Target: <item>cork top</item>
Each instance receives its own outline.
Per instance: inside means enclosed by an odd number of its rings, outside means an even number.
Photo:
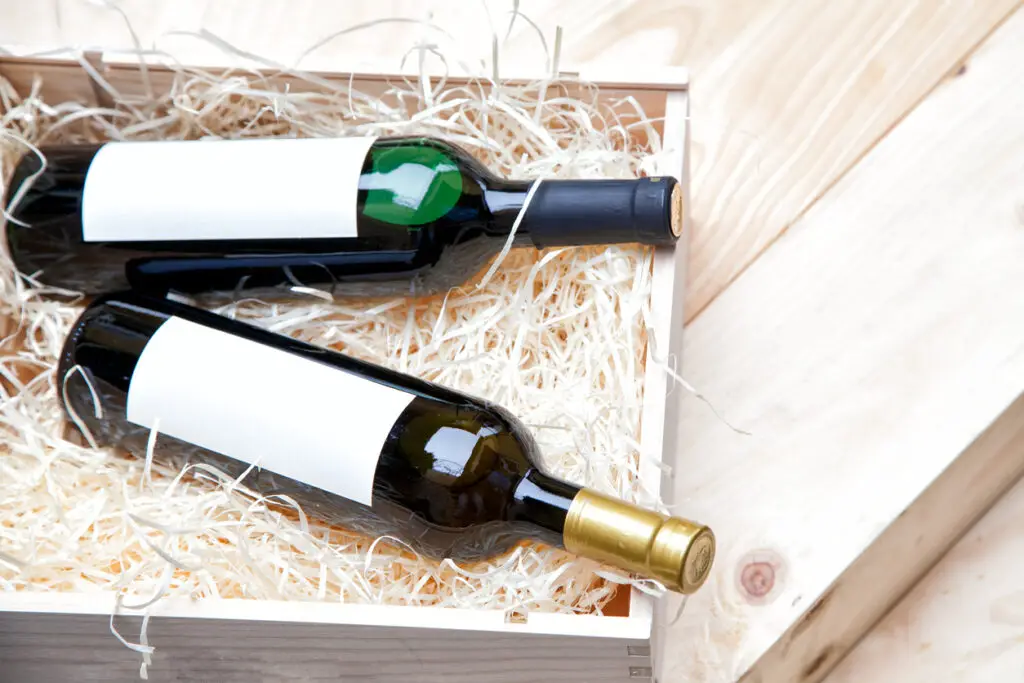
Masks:
[[[678,182],[674,187],[671,194],[671,216],[670,220],[671,230],[675,237],[681,237],[684,226],[684,205],[682,187]]]

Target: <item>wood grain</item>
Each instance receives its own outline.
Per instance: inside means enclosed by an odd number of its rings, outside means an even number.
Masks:
[[[209,31],[245,50],[291,64],[311,46],[325,42],[299,62],[303,67],[331,69],[333,64],[371,62],[394,67],[419,39],[469,63],[490,63],[494,33],[502,39],[499,64],[546,66],[544,47],[553,51],[556,27],[564,27],[560,64],[569,69],[595,65],[630,66],[639,72],[660,65],[685,65],[693,70],[693,229],[687,317],[694,317],[948,73],[956,69],[962,57],[1021,1],[950,2],[946,0],[880,0],[822,3],[815,0],[575,0],[556,3],[545,0],[522,0],[520,10],[540,31],[520,16],[512,23],[512,2],[449,3],[408,0],[327,5],[316,0],[177,0],[173,3],[130,0],[115,3],[124,14],[85,0],[0,0],[0,44],[30,45],[41,49],[67,45],[131,47],[126,16],[145,47],[159,46],[191,61],[224,57],[215,46],[173,31]],[[427,17],[448,33],[428,30],[414,22]],[[362,24],[367,28],[338,36],[343,28]],[[427,65],[441,69],[439,60],[428,55]],[[375,23],[390,17],[404,18],[404,22]]]
[[[1024,680],[1024,586],[1020,580],[1024,546],[1021,522],[1024,518],[1024,481],[1013,488],[869,634],[829,676],[826,683],[857,683],[864,681],[915,683],[954,681],[961,683],[983,683]]]
[[[684,406],[675,504],[706,518],[724,542],[714,583],[688,606],[681,623],[663,629],[666,670],[661,682],[736,680],[745,670],[753,681],[819,679],[852,643],[828,641],[844,627],[835,605],[854,606],[832,583],[886,535],[901,512],[907,509],[1009,409],[1021,389],[1021,304],[999,293],[1021,291],[1021,245],[1016,241],[1019,177],[1021,103],[999,100],[1019,94],[1021,54],[980,57],[900,124],[902,118],[936,83],[959,72],[964,55],[1017,6],[1017,0],[827,3],[798,0],[649,2],[520,3],[551,43],[555,24],[564,25],[563,64],[640,63],[684,64],[693,71],[693,229],[689,318],[708,307],[689,330],[684,372],[734,422],[753,433],[748,437],[731,432],[694,400]],[[388,15],[422,16],[426,5],[460,37],[463,53],[488,56],[491,48],[481,6],[383,2],[333,9],[308,1],[284,3],[193,0],[147,3],[119,2],[146,44],[171,28],[208,29],[246,48],[287,62],[314,40],[355,22]],[[0,2],[0,43],[128,45],[121,16],[85,2]],[[419,27],[391,24],[331,40],[302,63],[311,69],[372,55],[397,59]],[[858,571],[854,632],[875,618],[914,566],[894,578],[877,559]],[[987,479],[965,507],[956,495],[964,479],[948,479],[936,523],[964,524],[998,489]],[[737,591],[738,570],[749,558],[776,569],[776,588],[759,601]],[[539,39],[518,21],[501,53],[504,63],[535,60]],[[1017,464],[993,446],[964,461],[977,467],[987,458],[1011,471]],[[508,4],[491,3],[495,23],[503,32]],[[937,532],[927,539],[932,555],[951,538]],[[787,634],[798,643],[799,651],[782,653]],[[776,646],[788,661],[763,657]],[[899,122],[898,128],[875,149],[871,147]],[[192,39],[163,37],[179,46]]]
[[[157,647],[147,672],[149,681],[198,681],[224,683],[260,681],[371,681],[375,683],[469,683],[482,680],[495,683],[554,680],[576,683],[602,682],[629,683],[632,673],[650,672],[649,647],[622,640],[379,627],[358,625],[327,625],[290,622],[156,618],[149,623],[147,642]],[[6,683],[64,683],[70,681],[103,681],[109,683],[138,683],[142,656],[126,648],[111,635],[108,616],[19,613],[4,613],[0,623],[0,679]],[[140,618],[118,618],[114,624],[123,637],[136,644],[140,639]]]
[[[915,110],[686,329],[683,354],[690,379],[728,419],[751,435],[733,433],[700,402],[685,399],[681,419],[682,446],[676,465],[676,502],[717,530],[721,550],[710,584],[690,601],[680,623],[667,628],[663,681],[735,681],[745,674],[758,683],[820,680],[841,656],[1024,469],[1024,453],[1019,446],[1024,421],[1024,267],[1024,185],[1024,14],[1021,10],[1002,26],[971,59],[964,75],[947,82]]]

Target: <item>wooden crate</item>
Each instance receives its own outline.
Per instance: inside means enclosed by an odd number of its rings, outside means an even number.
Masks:
[[[522,621],[500,612],[413,607],[237,600],[163,601],[154,606],[148,627],[149,641],[157,647],[149,673],[150,680],[237,680],[266,679],[409,681],[641,681],[652,677],[655,600],[634,589],[615,601],[621,605],[619,616],[532,614]],[[126,681],[139,679],[139,658],[112,635],[109,623],[115,595],[23,593],[0,593],[0,679],[14,681],[89,680]],[[659,249],[654,256],[651,308],[655,331],[665,347],[647,350],[641,449],[653,493],[665,489],[656,462],[671,462],[676,446],[678,389],[652,359],[652,352],[679,367],[689,219],[677,247]],[[642,81],[604,72],[550,75],[551,88],[571,87],[576,78],[597,86],[603,102],[632,96],[658,124],[666,152],[657,171],[680,179],[689,205],[688,75],[684,69],[647,70]],[[0,74],[25,93],[39,77],[48,102],[75,100],[92,104],[108,104],[108,96],[78,60],[52,56],[41,58],[0,56]],[[124,96],[145,95],[137,60],[113,53],[86,55],[86,61]],[[365,93],[381,93],[389,80],[414,74],[339,70],[317,76],[352,85]],[[147,68],[149,85],[159,92],[173,78],[170,71],[154,63]],[[141,616],[118,616],[119,631],[138,634]],[[549,77],[541,74],[518,74],[501,79],[510,82]]]

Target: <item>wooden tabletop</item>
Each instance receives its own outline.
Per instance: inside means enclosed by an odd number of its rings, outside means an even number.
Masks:
[[[1020,514],[1024,492],[1018,487],[857,646],[856,641],[1020,474],[1024,461],[1017,447],[1024,389],[1024,299],[1024,187],[1024,13],[1019,0],[678,0],[452,3],[386,0],[355,5],[304,0],[190,0],[108,3],[0,0],[0,45],[131,47],[125,16],[143,45],[188,46],[197,62],[217,49],[187,34],[206,31],[236,46],[290,64],[329,69],[332,61],[397,60],[425,31],[415,20],[427,17],[450,32],[452,45],[472,59],[491,57],[491,26],[502,36],[501,62],[543,64],[561,26],[560,59],[567,66],[688,66],[692,75],[692,243],[683,374],[746,436],[731,430],[700,401],[686,401],[680,417],[688,434],[677,462],[677,508],[710,523],[723,539],[716,577],[676,623],[663,626],[664,666],[660,681],[819,681],[834,668],[832,683],[861,680],[968,681],[1006,680],[1024,670],[1022,594],[1009,578],[1020,555],[1020,535],[1007,531]],[[985,610],[971,601],[979,592],[989,601]]]

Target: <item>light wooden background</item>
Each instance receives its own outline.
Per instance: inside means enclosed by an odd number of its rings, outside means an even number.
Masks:
[[[693,207],[686,372],[726,415],[769,434],[762,442],[740,441],[694,401],[681,417],[693,435],[680,457],[680,506],[744,543],[726,547],[715,589],[721,598],[743,551],[776,568],[784,599],[734,608],[694,601],[682,626],[667,630],[670,663],[661,683],[732,681],[828,597],[831,584],[910,504],[918,489],[946,471],[1024,389],[1021,333],[1024,254],[1011,232],[1024,223],[1024,23],[1019,0],[577,0],[517,3],[552,46],[556,26],[563,27],[561,60],[564,67],[685,65],[692,70]],[[396,60],[419,38],[439,41],[471,61],[490,58],[492,28],[502,39],[501,62],[543,64],[542,40],[521,17],[509,29],[511,2],[422,2],[325,3],[314,0],[186,0],[170,1],[0,0],[0,45],[130,47],[125,15],[143,41],[202,58],[214,48],[180,32],[208,31],[244,49],[291,64],[315,43],[357,23],[368,27],[330,39],[304,58],[301,65],[329,70],[333,61]],[[1024,489],[1016,488],[834,669],[830,681],[1004,681],[1024,679],[1024,604],[1019,583]],[[818,680],[852,643],[817,642],[798,665],[767,664],[752,680]],[[966,525],[1002,484],[993,480],[977,486],[964,474],[965,497],[978,490],[969,514],[948,516]],[[428,16],[458,40],[407,23],[372,24],[387,17],[421,19]],[[971,463],[1005,463],[1014,442],[1007,437]],[[959,499],[956,490],[925,509],[938,518]],[[862,618],[850,602],[836,620]],[[852,632],[835,622],[821,637]],[[964,240],[969,230],[977,230],[977,245]],[[708,609],[711,624],[692,610]]]

